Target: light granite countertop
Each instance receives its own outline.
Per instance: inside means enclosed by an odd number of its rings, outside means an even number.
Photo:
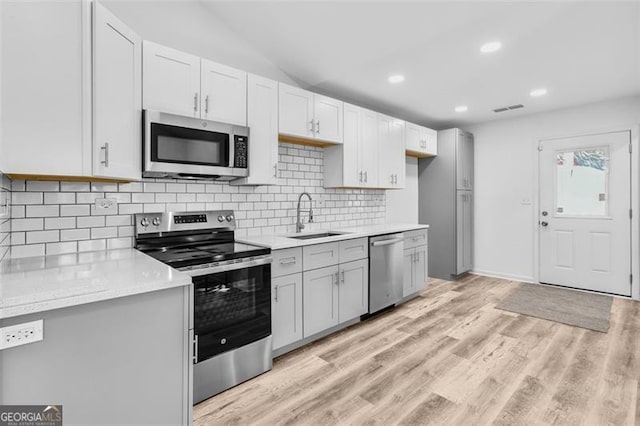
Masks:
[[[192,281],[190,277],[134,249],[133,248],[103,251],[5,260],[0,267],[0,319],[4,319],[29,314],[156,291],[170,288],[190,285]]]
[[[413,224],[379,224],[354,227],[323,229],[319,228],[310,230],[297,234],[273,234],[267,235],[238,237],[237,240],[244,243],[252,244],[270,248],[274,250],[304,246],[364,237],[416,230],[429,228],[429,225]],[[341,235],[310,239],[300,239],[290,238],[287,236],[322,233],[328,231],[341,233]]]

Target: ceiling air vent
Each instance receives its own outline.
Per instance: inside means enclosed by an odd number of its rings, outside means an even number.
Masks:
[[[514,105],[493,109],[493,112],[498,113],[499,113],[511,110],[519,109],[524,107],[525,106],[521,104],[517,104],[515,105]]]

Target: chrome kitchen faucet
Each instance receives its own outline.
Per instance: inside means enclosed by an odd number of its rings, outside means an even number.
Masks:
[[[312,197],[306,192],[302,192],[299,196],[298,201],[297,210],[296,233],[300,233],[305,226],[302,222],[300,212],[301,214],[301,208],[300,210],[302,196],[306,195],[308,197],[310,205],[309,210],[307,210],[309,214],[309,223],[313,223]]]

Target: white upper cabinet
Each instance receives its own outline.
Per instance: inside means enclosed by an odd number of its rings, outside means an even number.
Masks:
[[[309,92],[305,90],[281,83],[279,83],[279,133],[306,138],[313,138],[315,126],[314,115],[314,104],[313,93]]]
[[[343,102],[285,84],[279,83],[279,133],[284,135],[298,138],[311,139],[331,143],[343,143]]]
[[[405,122],[378,113],[378,150],[379,172],[379,186],[383,188],[403,188],[405,185],[405,159],[404,134]]]
[[[36,175],[41,179],[65,180],[63,178],[134,180],[141,179],[141,41],[139,37],[98,3],[79,0],[61,2],[4,2],[1,27],[5,35],[3,42],[3,89],[2,104],[3,118],[4,172],[15,178]]]
[[[378,187],[378,132],[377,113],[362,108],[354,105],[344,104],[344,142],[340,145],[325,147],[324,168],[324,187],[350,187],[357,188]]]
[[[200,118],[201,101],[200,90],[200,58],[196,56],[154,43],[145,40],[143,46],[143,109],[156,110],[181,115]]]
[[[405,144],[407,155],[418,157],[428,157],[437,155],[437,131],[410,123],[406,123],[405,130]]]
[[[95,2],[93,17],[93,170],[94,176],[129,180],[140,179],[141,173],[141,147],[140,134],[141,112],[141,86],[142,42],[141,38],[101,5]]]
[[[247,73],[242,71],[204,59],[201,59],[201,118],[243,126],[247,125]]]
[[[249,176],[231,182],[232,185],[271,185],[277,183],[278,169],[278,83],[272,80],[249,74],[247,92],[247,124],[249,128]]]
[[[343,102],[324,96],[314,94],[315,138],[338,143],[343,141]]]

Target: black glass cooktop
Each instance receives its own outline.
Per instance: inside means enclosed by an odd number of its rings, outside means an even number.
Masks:
[[[226,242],[222,243],[208,243],[188,246],[168,247],[146,248],[143,252],[154,258],[175,268],[225,261],[242,258],[265,255],[270,253],[270,249],[237,242]]]

